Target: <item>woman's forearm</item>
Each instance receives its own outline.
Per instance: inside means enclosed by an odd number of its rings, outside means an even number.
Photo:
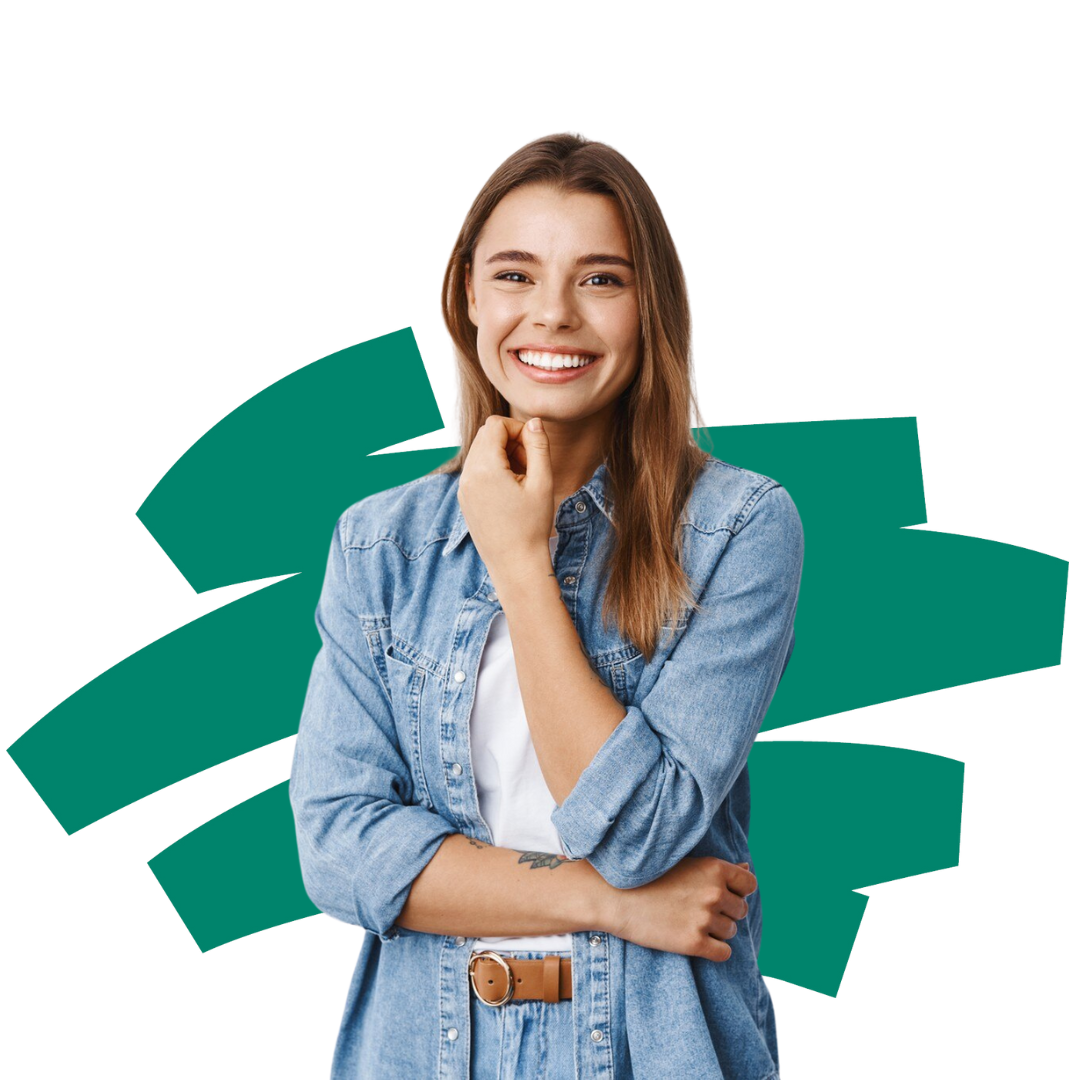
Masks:
[[[523,706],[540,770],[555,802],[560,807],[576,786],[580,776],[628,712],[591,665],[552,568],[550,556],[546,550],[533,557],[521,556],[513,578],[492,578],[507,620]],[[556,695],[550,691],[555,685],[560,689]]]
[[[460,834],[449,835],[414,882],[396,924],[406,929],[435,934],[473,937],[562,934],[592,929],[608,931],[611,908],[617,893],[586,860],[570,860],[552,854],[495,847]]]

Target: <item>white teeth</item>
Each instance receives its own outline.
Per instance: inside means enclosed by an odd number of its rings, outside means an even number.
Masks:
[[[520,350],[516,353],[521,361],[530,365],[550,370],[558,370],[563,368],[584,366],[596,359],[592,356],[557,354]]]

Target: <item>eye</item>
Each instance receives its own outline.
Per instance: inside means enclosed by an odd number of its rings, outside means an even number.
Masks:
[[[500,280],[509,281],[512,283],[522,283],[517,281],[511,281],[511,276],[515,276],[520,279],[527,280],[526,275],[517,271],[506,271],[496,275],[494,280]]]
[[[587,284],[593,282],[597,279],[602,279],[600,285],[612,284],[620,286],[624,283],[620,279],[611,274],[601,273],[591,275],[587,280]]]

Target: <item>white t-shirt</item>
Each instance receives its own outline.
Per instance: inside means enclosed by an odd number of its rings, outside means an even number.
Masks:
[[[470,719],[470,744],[481,815],[490,827],[494,846],[519,850],[566,854],[550,817],[556,806],[539,766],[523,706],[507,620],[501,611],[493,620],[481,658],[474,703]],[[487,937],[476,938],[475,949],[491,948],[500,951],[562,951],[569,955],[572,947],[570,934],[537,936]],[[559,873],[561,868],[525,866],[528,873],[543,874]],[[553,561],[558,536],[548,539]]]

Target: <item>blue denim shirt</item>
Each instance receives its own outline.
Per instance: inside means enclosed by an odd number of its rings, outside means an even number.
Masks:
[[[303,880],[310,898],[323,912],[366,929],[335,1050],[332,1078],[469,1078],[471,996],[467,965],[474,939],[417,932],[394,926],[413,882],[447,836],[459,832],[492,844],[491,830],[480,814],[470,755],[469,722],[482,650],[500,603],[468,532],[457,498],[458,475],[436,473],[367,497],[346,510],[337,522],[315,622],[324,643],[315,660],[301,718],[290,785]],[[682,513],[683,563],[703,610],[675,622],[648,664],[637,648],[600,620],[602,545],[613,536],[613,503],[605,464],[557,510],[555,568],[565,602],[592,665],[627,711],[551,818],[571,858],[586,858],[612,886],[623,889],[646,885],[692,854],[750,863],[748,754],[791,652],[803,553],[803,527],[788,492],[768,477],[709,458]],[[577,1078],[693,1076],[697,1080],[768,1080],[779,1075],[773,1004],[757,965],[762,929],[760,894],[755,891],[725,963],[649,949],[595,929],[572,934],[573,1008]]]

